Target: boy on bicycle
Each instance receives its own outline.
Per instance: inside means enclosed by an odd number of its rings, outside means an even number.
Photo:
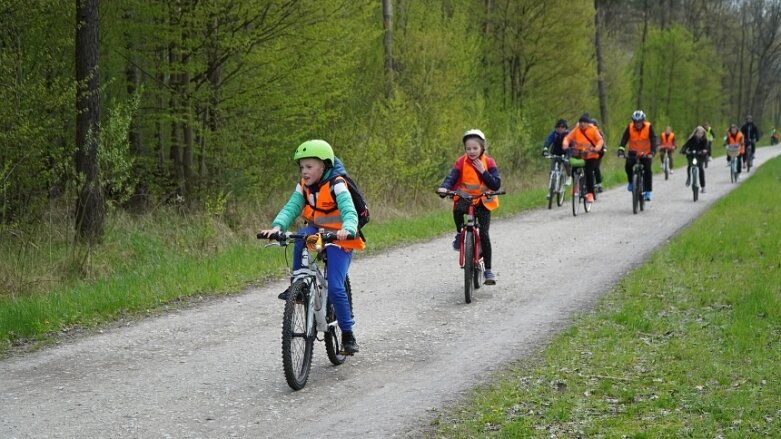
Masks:
[[[499,170],[494,160],[486,154],[486,137],[480,129],[473,129],[465,132],[462,138],[465,154],[458,158],[450,172],[437,191],[443,196],[448,190],[465,192],[471,195],[478,195],[487,191],[496,191],[500,189],[501,181]],[[480,225],[480,243],[485,269],[484,276],[486,285],[496,285],[496,278],[492,270],[492,252],[489,232],[490,226],[491,211],[499,206],[498,196],[478,198],[473,201],[475,215]],[[453,245],[454,250],[460,250],[460,235],[468,205],[460,197],[454,197],[453,217],[457,232]]]
[[[670,126],[666,126],[665,130],[660,136],[660,143],[658,146],[659,149],[666,151],[668,156],[670,171],[669,169],[670,174],[674,174],[673,167],[674,167],[673,160],[673,152],[677,147],[675,134],[672,131]],[[660,154],[660,163],[664,164],[663,163],[663,156],[664,155]]]
[[[586,202],[593,203],[594,199],[595,181],[595,170],[597,169],[601,150],[604,144],[603,138],[598,128],[591,123],[591,119],[588,113],[584,113],[579,119],[578,126],[571,131],[565,138],[563,142],[563,148],[572,155],[585,159],[585,171],[587,191],[586,198]]]
[[[626,147],[628,144],[629,150],[629,155],[626,160],[625,169],[628,183],[627,190],[632,193],[632,176],[633,168],[637,160],[640,160],[645,168],[643,186],[643,194],[645,201],[651,201],[652,197],[652,158],[656,151],[656,137],[652,125],[646,119],[645,113],[641,110],[635,110],[631,116],[632,121],[626,129],[622,137],[618,151],[618,156],[626,156]]]
[[[336,233],[337,239],[336,246],[329,246],[325,249],[328,262],[328,298],[333,304],[339,326],[342,332],[342,344],[345,354],[353,354],[359,351],[358,345],[353,332],[353,318],[345,287],[345,281],[354,251],[365,248],[365,243],[358,237],[358,215],[354,205],[346,182],[334,172],[335,156],[331,145],[323,140],[310,140],[303,143],[296,149],[293,158],[298,164],[301,175],[301,179],[287,202],[273,221],[271,229],[260,231],[262,235],[267,236],[288,229],[299,215],[303,216],[307,225],[300,233],[315,234],[321,228]],[[296,240],[294,247],[293,270],[301,268],[301,256],[305,243],[301,240]]]
[[[569,133],[567,121],[563,119],[559,119],[556,123],[553,131],[545,138],[543,149],[543,156],[547,157],[550,155],[563,156],[564,154],[562,144],[564,137]],[[571,168],[568,162],[564,161],[564,167],[567,175],[565,183],[565,187],[571,184]],[[555,163],[552,160],[551,165],[551,171],[554,167]],[[550,194],[547,195],[549,198]]]

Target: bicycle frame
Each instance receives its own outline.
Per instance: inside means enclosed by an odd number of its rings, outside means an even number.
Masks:
[[[459,254],[459,264],[461,268],[464,268],[467,257],[470,257],[475,264],[480,264],[481,253],[479,229],[479,224],[474,214],[474,205],[470,203],[467,209],[464,226],[462,227],[461,234],[461,240]],[[473,248],[474,250],[472,255],[465,255],[465,241],[468,231],[472,231],[473,241],[474,241]]]

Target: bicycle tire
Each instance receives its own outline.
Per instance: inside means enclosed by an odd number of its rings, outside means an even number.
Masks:
[[[549,186],[548,200],[547,198],[548,204],[548,210],[552,209],[553,201],[553,197],[555,192],[556,186],[556,173],[555,171],[551,171],[549,178]]]
[[[665,180],[669,180],[669,173],[670,169],[669,164],[669,158],[668,154],[670,153],[665,152],[664,154],[663,165]]]
[[[473,233],[470,229],[465,232],[464,247],[464,293],[465,301],[467,304],[471,303],[474,290],[474,279],[476,272],[474,262],[474,238]]]
[[[732,184],[737,182],[737,161],[736,157],[733,157],[730,162],[730,174]]]
[[[305,386],[310,372],[315,334],[306,335],[309,302],[307,298],[309,290],[309,284],[302,280],[294,283],[290,287],[284,310],[282,334],[282,349],[283,365],[286,381],[293,390],[300,390]],[[303,297],[303,301],[295,299]]]
[[[583,204],[584,210],[586,213],[590,212],[593,203],[591,203],[587,202],[587,197],[586,195],[582,195]],[[585,178],[581,178],[581,188],[580,190],[581,194],[587,194],[587,190],[586,185]],[[594,196],[596,200],[596,194],[594,193],[591,195]]]
[[[580,200],[581,196],[580,192],[580,179],[582,174],[580,172],[576,172],[573,176],[572,187],[573,187],[572,200],[572,210],[573,216],[577,216],[579,212],[580,206]]]
[[[750,157],[751,153],[749,153],[751,152],[747,153],[746,163],[747,173],[749,173],[753,165],[753,158]]]
[[[693,201],[696,202],[698,201],[699,191],[699,172],[696,166],[693,166],[692,169],[691,176],[693,196]]]
[[[348,355],[342,354],[341,338],[342,332],[338,325],[329,326],[327,331],[325,332],[324,339],[327,355],[332,364],[336,366],[343,364]],[[337,321],[334,307],[330,300],[328,300],[326,314],[326,322],[332,322]],[[348,275],[345,279],[345,288],[352,316],[353,307],[350,281]]]
[[[637,173],[634,173],[632,179],[633,183],[632,192],[632,200],[633,214],[637,214],[640,209],[641,211],[642,193],[641,187],[642,183],[640,177]]]
[[[560,172],[559,175],[556,193],[557,201],[557,206],[560,207],[564,204],[565,198],[565,193],[564,180],[566,180],[566,176]]]

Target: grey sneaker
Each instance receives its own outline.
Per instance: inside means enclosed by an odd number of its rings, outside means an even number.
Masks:
[[[483,282],[487,285],[495,285],[496,283],[496,278],[494,273],[490,270],[485,270],[484,274],[485,282]]]

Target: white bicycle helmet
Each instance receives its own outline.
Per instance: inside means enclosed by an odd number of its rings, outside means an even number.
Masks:
[[[642,121],[646,119],[646,117],[645,113],[641,110],[637,110],[632,113],[632,120],[637,122],[638,121]]]
[[[476,137],[480,139],[482,145],[485,146],[486,140],[486,138],[484,134],[481,130],[477,129],[472,129],[465,132],[462,137],[462,143],[466,141],[469,137]]]

